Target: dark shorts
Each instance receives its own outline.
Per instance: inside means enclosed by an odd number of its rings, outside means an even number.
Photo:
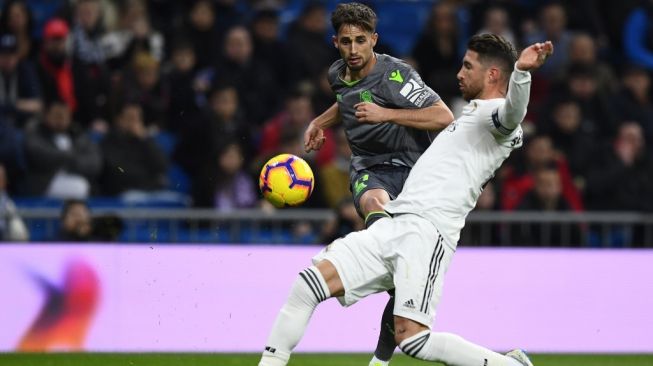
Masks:
[[[384,189],[393,201],[401,191],[410,171],[410,167],[385,165],[376,165],[366,169],[352,173],[350,179],[351,184],[350,189],[353,195],[354,203],[359,215],[364,218],[360,205],[360,199],[365,192],[372,189]]]

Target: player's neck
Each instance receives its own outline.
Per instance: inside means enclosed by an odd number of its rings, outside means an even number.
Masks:
[[[372,56],[365,66],[359,70],[352,70],[348,68],[347,69],[345,78],[348,82],[357,81],[365,77],[370,74],[374,67],[377,62],[376,54],[372,52]]]
[[[504,90],[504,88],[500,88],[492,86],[492,87],[486,86],[481,92],[476,99],[482,99],[480,100],[489,99],[493,99],[504,98],[506,97],[506,93]]]

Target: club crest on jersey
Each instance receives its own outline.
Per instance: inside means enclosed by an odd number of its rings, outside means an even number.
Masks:
[[[421,107],[429,93],[415,80],[411,78],[402,88],[400,91],[400,94],[405,97],[411,102],[417,106]]]
[[[373,103],[373,97],[372,93],[368,90],[364,90],[360,92],[360,101],[363,102]]]

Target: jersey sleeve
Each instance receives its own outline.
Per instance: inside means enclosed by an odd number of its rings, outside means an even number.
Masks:
[[[388,69],[384,76],[383,82],[385,86],[384,90],[385,94],[384,98],[398,108],[405,109],[417,109],[430,106],[440,100],[440,96],[424,83],[419,74],[413,68],[406,64],[396,64],[396,67]]]
[[[518,127],[525,117],[529,100],[531,81],[531,74],[527,71],[518,70],[515,64],[514,70],[511,75],[506,98],[504,103],[492,111],[491,117],[493,126],[498,135],[508,136],[512,134],[514,130]]]

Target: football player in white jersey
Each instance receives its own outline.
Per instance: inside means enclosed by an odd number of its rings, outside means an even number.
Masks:
[[[317,305],[330,297],[335,297],[346,307],[366,296],[392,288],[396,288],[394,314],[396,343],[403,352],[418,359],[440,362],[450,366],[533,366],[524,352],[515,350],[503,355],[467,341],[454,334],[430,331],[442,290],[444,276],[454,252],[465,218],[474,206],[485,184],[514,148],[522,145],[521,122],[526,114],[531,84],[530,71],[539,68],[553,51],[552,42],[536,43],[523,50],[518,59],[514,47],[500,36],[484,34],[471,37],[458,76],[461,93],[469,102],[462,115],[440,134],[413,167],[398,198],[384,207],[394,217],[380,219],[379,224],[336,240],[313,258],[314,265],[301,272],[293,285],[288,299],[275,321],[259,366],[282,366],[287,364],[290,354],[300,340]]]

